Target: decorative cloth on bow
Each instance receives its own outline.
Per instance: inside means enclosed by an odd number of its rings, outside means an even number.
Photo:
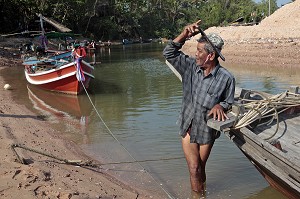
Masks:
[[[78,57],[80,58],[76,58],[75,60],[76,64],[76,76],[78,81],[85,81],[85,77],[81,66],[81,62],[82,58]]]

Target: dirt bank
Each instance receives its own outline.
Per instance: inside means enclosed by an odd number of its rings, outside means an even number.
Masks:
[[[282,67],[289,66],[300,67],[300,25],[299,27],[300,19],[300,0],[296,0],[295,2],[283,6],[270,16],[264,19],[260,24],[253,26],[240,26],[218,27],[212,27],[204,31],[207,33],[214,32],[219,34],[224,39],[225,43],[223,51],[222,51],[227,63],[239,63],[249,65],[265,65],[277,67]],[[199,34],[186,43],[183,50],[192,56],[195,52],[196,44],[197,44],[196,40],[199,36]]]

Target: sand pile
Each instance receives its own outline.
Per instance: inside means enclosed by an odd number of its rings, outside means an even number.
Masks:
[[[279,67],[285,66],[300,67],[300,20],[300,0],[295,0],[297,1],[287,4],[279,9],[270,16],[264,19],[259,25],[249,26],[212,27],[204,31],[207,33],[214,32],[219,34],[224,39],[225,43],[223,50],[222,49],[223,54],[226,58],[226,63],[236,63],[244,65],[266,65],[272,67],[278,66]],[[197,35],[186,43],[183,48],[184,52],[192,56],[194,55],[197,43],[196,39],[201,35]]]
[[[233,40],[237,41],[238,40],[265,39],[265,38],[272,39],[289,39],[294,38],[300,39],[300,11],[299,13],[300,7],[300,0],[296,0],[296,1],[286,5],[277,10],[273,14],[261,21],[260,25],[250,26],[239,26],[217,27],[212,27],[206,30],[206,32],[214,32],[218,33],[226,40]]]

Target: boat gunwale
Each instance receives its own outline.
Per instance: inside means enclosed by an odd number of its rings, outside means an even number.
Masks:
[[[254,142],[259,146],[266,151],[271,154],[282,162],[284,163],[295,170],[295,171],[300,172],[300,166],[299,166],[293,162],[299,162],[300,164],[300,159],[295,158],[295,157],[290,155],[289,153],[285,153],[268,142],[257,136],[256,134],[246,127],[244,127],[240,129],[240,133],[245,136],[246,136]],[[236,132],[231,130],[233,133]]]
[[[47,80],[43,80],[39,81],[33,80],[29,77],[32,76],[28,74],[26,70],[25,71],[25,75],[28,82],[34,85],[38,85],[47,84],[54,82],[59,81],[66,78],[76,75],[76,71],[73,71],[69,73],[68,74],[53,78]],[[85,72],[83,72],[84,74],[89,76],[89,77],[94,79],[95,78],[92,74]]]
[[[300,188],[299,179],[297,179],[299,171],[299,167],[290,161],[290,159],[283,157],[288,155],[283,153],[283,152],[276,148],[278,150],[272,150],[274,146],[267,142],[255,136],[252,131],[245,127],[238,130],[232,130],[225,132],[225,135],[236,144],[239,149],[241,150],[254,166],[258,167],[260,172],[260,170],[264,171],[263,175],[269,183],[270,183],[264,175],[266,174],[265,171],[267,171],[272,174],[274,174],[273,177],[271,175],[267,174],[271,179],[278,184],[278,179],[280,180],[279,182],[285,184],[285,187],[290,187],[296,195],[300,193]],[[275,159],[279,159],[280,164],[286,164],[287,169],[283,169],[282,165],[277,165]],[[278,154],[284,155],[281,160]],[[262,155],[260,150],[266,151]],[[254,144],[258,145],[256,148]],[[296,176],[292,175],[293,172]],[[275,176],[277,180],[274,179]]]
[[[76,62],[74,61],[75,62],[71,62],[67,64],[61,66],[57,68],[54,68],[49,70],[36,73],[29,73],[25,70],[29,76],[39,76],[46,75],[50,73],[59,71],[72,66],[76,66]],[[93,70],[94,70],[94,67],[92,66],[88,63],[86,61],[82,60],[82,61],[85,65]]]

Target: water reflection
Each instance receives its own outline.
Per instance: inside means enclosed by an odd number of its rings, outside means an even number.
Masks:
[[[85,137],[83,144],[88,142],[87,134],[90,114],[93,108],[88,97],[84,95],[77,96],[57,93],[46,91],[30,85],[27,85],[28,97],[32,104],[32,107],[41,114],[39,117],[43,118],[50,122],[54,124],[65,124],[64,132],[80,132],[81,135]],[[92,100],[93,98],[89,98]]]
[[[254,90],[262,91],[274,94],[288,90],[292,86],[299,86],[300,80],[300,71],[296,68],[286,67],[283,65],[282,67],[266,66],[257,66],[253,65],[249,66],[245,65],[241,65],[226,63],[224,63],[224,66],[233,72],[237,80],[237,86],[243,88]]]

